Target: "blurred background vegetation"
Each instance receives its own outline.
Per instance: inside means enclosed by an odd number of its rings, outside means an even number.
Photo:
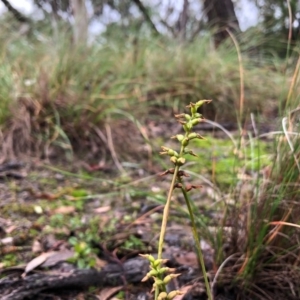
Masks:
[[[151,1],[127,0],[123,1],[75,0],[64,1],[44,0],[25,1],[30,8],[31,13],[24,14],[19,1],[1,0],[4,9],[1,15],[0,43],[1,63],[0,125],[3,157],[25,154],[33,154],[42,150],[44,156],[50,155],[45,149],[51,144],[55,144],[67,151],[82,148],[89,149],[91,145],[89,140],[94,131],[92,126],[99,126],[118,115],[117,119],[124,118],[117,110],[130,113],[132,117],[143,121],[155,107],[171,107],[175,112],[179,104],[204,98],[215,100],[205,115],[220,122],[235,122],[238,114],[242,123],[250,112],[258,114],[267,123],[276,124],[276,115],[286,107],[286,97],[298,54],[300,8],[298,1],[234,1],[230,0],[218,1]],[[236,11],[242,10],[251,16],[249,9],[253,9],[252,19],[257,18],[249,28],[242,16],[238,20]]]

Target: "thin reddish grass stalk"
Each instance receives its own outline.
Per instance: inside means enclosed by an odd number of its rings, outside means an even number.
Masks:
[[[272,221],[274,222],[270,222],[269,224],[274,225],[284,225],[293,227],[300,228],[300,225],[288,222],[280,221]]]
[[[279,222],[271,235],[266,242],[266,244],[268,244],[276,237],[283,226],[285,222],[288,218],[290,215],[292,211],[292,209],[289,209],[289,210],[284,217],[282,221],[279,221]]]
[[[286,108],[292,96],[293,91],[297,80],[300,67],[300,55],[299,55],[296,67],[293,75],[291,84],[289,90],[289,91],[286,102]]]

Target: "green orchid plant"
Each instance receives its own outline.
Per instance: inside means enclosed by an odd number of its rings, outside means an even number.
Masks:
[[[181,292],[177,290],[167,293],[167,284],[173,279],[181,274],[173,274],[174,269],[164,267],[166,260],[162,258],[163,244],[164,242],[170,208],[172,195],[175,188],[179,188],[182,192],[187,206],[192,226],[192,231],[196,246],[196,250],[198,261],[201,267],[209,300],[213,299],[211,289],[206,271],[204,260],[197,231],[191,204],[191,201],[188,192],[201,186],[184,183],[183,177],[189,177],[184,171],[180,169],[186,162],[186,155],[198,156],[193,151],[188,148],[191,141],[195,139],[204,139],[201,135],[193,131],[193,127],[205,120],[198,111],[203,104],[212,102],[209,100],[201,100],[195,103],[191,103],[186,107],[190,108],[190,114],[179,114],[174,116],[182,126],[185,134],[179,134],[173,137],[175,139],[180,143],[180,150],[178,151],[162,146],[162,150],[161,155],[166,155],[170,156],[170,161],[173,163],[174,167],[167,170],[160,175],[164,176],[170,174],[172,175],[172,179],[166,203],[164,209],[158,247],[158,254],[156,259],[151,255],[141,255],[150,261],[150,270],[143,280],[144,281],[150,278],[154,279],[153,289],[155,292],[155,300],[170,300],[181,294]]]

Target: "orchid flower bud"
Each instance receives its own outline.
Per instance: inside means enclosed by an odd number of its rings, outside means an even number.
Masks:
[[[189,114],[184,114],[185,119],[188,121],[192,118],[191,117]]]
[[[202,121],[204,120],[200,118],[196,118],[190,121],[193,126],[197,125],[198,124]]]
[[[184,147],[188,146],[189,142],[189,139],[188,138],[184,138],[181,142],[181,143]]]
[[[188,136],[188,139],[191,140],[196,138],[199,139],[203,139],[205,138],[200,135],[200,134],[193,132],[194,133],[190,133]]]
[[[170,274],[166,276],[163,280],[164,284],[168,284],[171,280],[181,275],[182,274]]]
[[[180,166],[184,165],[186,161],[187,160],[183,157],[181,157],[177,159],[177,164]]]
[[[158,298],[156,299],[161,300],[166,300],[168,296],[166,292],[161,292],[158,296]]]
[[[184,139],[184,135],[180,134],[178,134],[175,136],[171,138],[178,138],[176,139],[180,142]]]
[[[197,108],[197,109],[202,106],[202,105],[206,103],[209,103],[213,100],[200,100],[196,102],[195,105]]]
[[[177,162],[177,157],[176,156],[172,156],[171,158],[170,156],[170,161],[174,163],[175,165]]]
[[[170,300],[174,299],[177,295],[183,295],[183,292],[179,291],[174,290],[176,291],[172,291],[167,295],[167,299]]]

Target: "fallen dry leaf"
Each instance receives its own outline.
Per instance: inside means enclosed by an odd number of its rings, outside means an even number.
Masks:
[[[57,251],[53,251],[53,255],[52,255],[41,265],[44,267],[48,267],[56,265],[58,262],[65,261],[73,257],[75,253],[73,251],[66,249],[62,249],[64,250]]]
[[[109,299],[115,294],[123,288],[123,286],[117,286],[119,287],[106,288],[102,289],[100,293],[97,297],[99,300],[107,300]]]
[[[36,257],[27,264],[25,270],[24,274],[22,275],[23,277],[28,273],[44,263],[52,254],[53,256],[53,252],[47,252],[43,253],[37,257]]]
[[[94,212],[99,214],[107,212],[110,210],[111,210],[111,206],[104,206],[102,207],[101,207],[94,209]]]
[[[194,267],[198,265],[197,255],[193,252],[190,252],[182,251],[179,253],[175,253],[173,256],[177,263],[184,266],[189,266]]]
[[[192,287],[192,285],[188,285],[190,286],[185,286],[180,289],[180,293],[181,292],[183,293],[180,295],[174,296],[176,297],[172,299],[175,300],[182,300],[186,294]]]
[[[96,256],[96,258],[95,256],[96,262],[95,267],[100,269],[107,265],[107,261],[101,259]]]
[[[13,232],[14,230],[18,228],[17,226],[13,225],[10,226],[5,230],[7,234],[9,234]]]
[[[1,245],[9,245],[13,244],[14,240],[13,237],[8,237],[1,239],[0,242]]]
[[[59,251],[55,251],[45,252],[35,258],[29,262],[26,266],[25,271],[22,276],[24,277],[28,273],[36,268],[40,266],[46,267],[53,266],[57,263],[61,261],[64,261],[74,256],[74,252],[70,250],[66,249]]]
[[[53,214],[70,214],[75,212],[75,210],[76,210],[74,206],[62,206],[52,211]]]
[[[102,215],[99,223],[99,228],[105,228],[109,222],[111,218],[107,215],[103,214],[105,215]]]
[[[42,252],[42,246],[40,241],[36,240],[34,240],[32,246],[32,251],[33,253],[37,253]]]

